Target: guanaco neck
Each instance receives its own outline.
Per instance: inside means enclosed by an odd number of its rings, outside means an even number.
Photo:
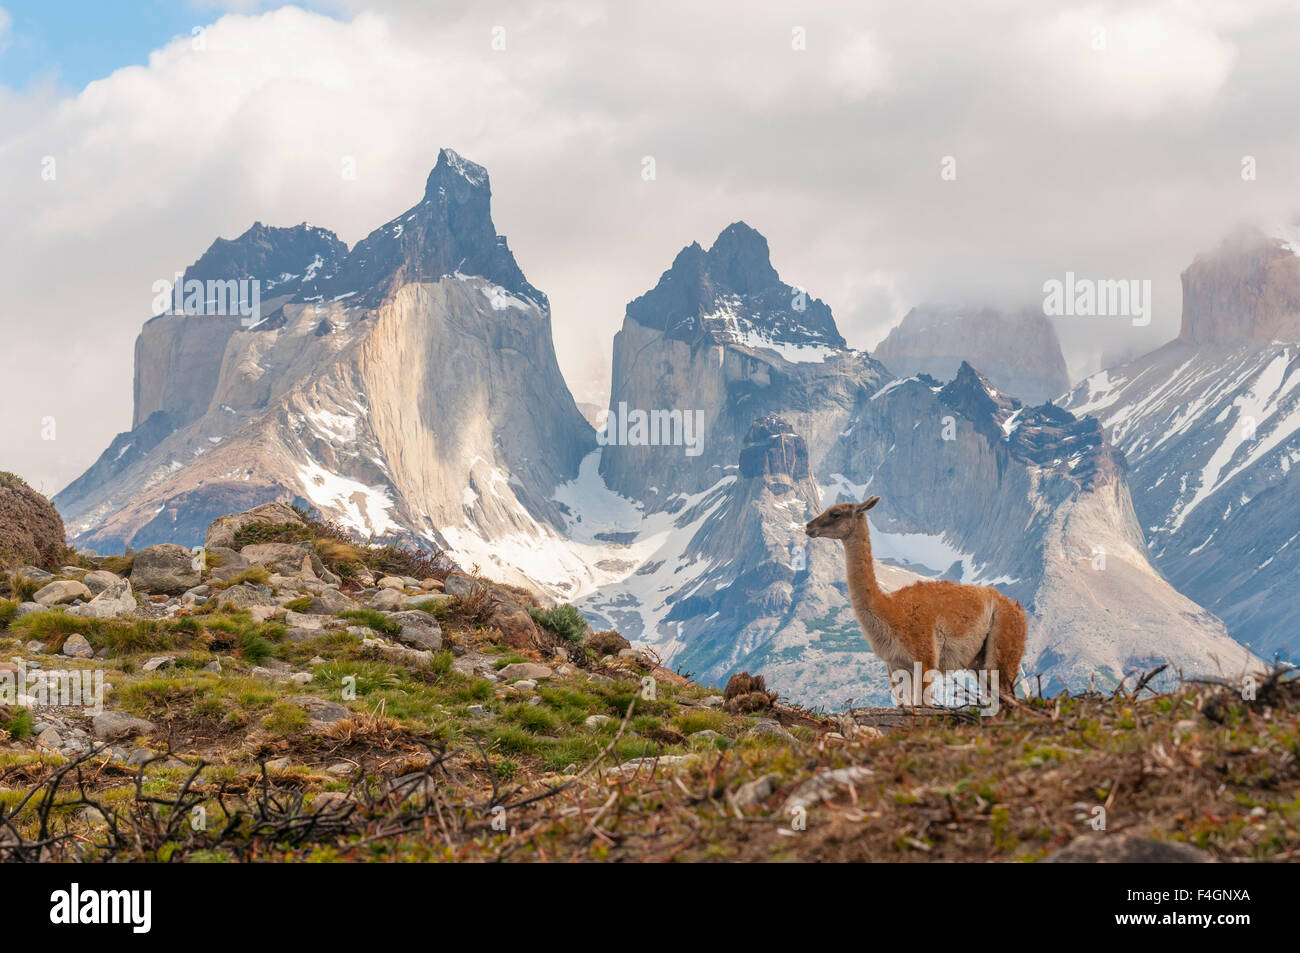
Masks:
[[[850,596],[855,605],[862,605],[878,616],[883,616],[882,609],[887,597],[878,585],[874,571],[873,555],[865,515],[858,517],[862,524],[853,533],[842,540],[846,555],[846,577]]]

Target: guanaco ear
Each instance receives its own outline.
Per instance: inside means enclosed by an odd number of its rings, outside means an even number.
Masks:
[[[863,502],[855,506],[855,514],[862,514],[874,507],[879,502],[880,498],[879,496],[873,496]]]

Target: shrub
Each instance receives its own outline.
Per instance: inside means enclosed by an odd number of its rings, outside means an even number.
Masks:
[[[312,598],[309,596],[303,596],[292,600],[284,604],[284,608],[290,611],[302,613],[308,612],[312,605]]]
[[[529,608],[530,614],[537,623],[557,634],[566,641],[577,644],[583,640],[588,630],[587,623],[575,606],[566,604],[550,609]]]
[[[27,737],[33,733],[35,724],[32,714],[25,708],[13,708],[6,713],[0,710],[0,730],[6,731],[13,740],[20,740]]]
[[[301,730],[306,727],[308,721],[306,713],[302,708],[289,702],[280,701],[274,704],[270,712],[263,720],[262,724],[265,729],[277,735],[289,735]]]

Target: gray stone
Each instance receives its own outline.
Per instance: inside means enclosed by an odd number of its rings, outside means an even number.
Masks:
[[[369,600],[370,607],[381,611],[399,611],[405,607],[405,598],[399,590],[389,589],[382,589]]]
[[[483,583],[468,575],[457,573],[453,573],[447,577],[444,583],[444,591],[451,596],[463,598],[476,588],[487,588]]]
[[[754,735],[767,735],[775,737],[792,744],[798,744],[799,740],[786,729],[777,721],[773,719],[759,719],[752,724],[746,733]]]
[[[36,737],[36,744],[43,747],[53,750],[59,750],[63,744],[63,740],[56,729],[51,726],[46,728]]]
[[[14,618],[17,619],[37,612],[48,611],[49,607],[33,602],[29,601],[20,603],[15,612]]]
[[[442,643],[442,632],[437,620],[429,613],[417,610],[395,612],[389,616],[389,620],[402,625],[402,630],[396,637],[404,644],[428,651],[440,650]]]
[[[305,695],[290,696],[286,700],[304,709],[311,721],[328,724],[342,720],[350,716],[348,709],[340,704],[313,696]]]
[[[130,578],[135,588],[154,593],[178,594],[201,583],[200,571],[193,566],[194,555],[182,545],[164,543],[146,547],[138,551],[133,560]]]
[[[118,711],[105,711],[93,717],[92,724],[96,737],[105,740],[113,740],[134,735],[148,734],[154,730],[153,724],[146,720]]]
[[[62,653],[66,656],[74,658],[90,658],[94,656],[94,649],[84,636],[75,633],[68,636],[65,640],[62,647]]]
[[[72,608],[71,612],[81,617],[102,619],[113,618],[134,612],[138,606],[130,581],[121,580],[103,589],[86,605]]]
[[[274,602],[269,591],[264,591],[264,587],[255,586],[246,583],[229,587],[218,594],[216,598],[219,606],[230,606],[236,608],[249,608],[255,606],[275,606]]]
[[[589,716],[584,720],[584,724],[587,728],[594,729],[614,721],[610,716],[601,714],[594,714]]]
[[[150,672],[173,667],[175,659],[170,656],[157,656],[151,658],[142,665],[142,671]]]
[[[868,768],[860,766],[851,767],[821,772],[797,787],[785,800],[781,813],[787,815],[798,810],[803,810],[841,791],[867,784],[874,778],[873,772]]]
[[[400,590],[404,589],[406,585],[402,579],[391,576],[386,576],[379,579],[376,584],[380,589],[391,589]]]
[[[288,505],[278,502],[273,502],[258,506],[243,512],[220,517],[210,523],[205,536],[205,546],[208,548],[233,546],[237,532],[247,526],[256,524],[301,527],[305,525],[299,515]]]
[[[92,599],[92,593],[83,583],[73,580],[56,580],[45,585],[34,594],[33,601],[43,606],[61,605],[70,603],[78,599],[88,600]]]
[[[506,681],[514,679],[543,680],[552,678],[554,673],[548,666],[530,662],[510,663],[497,672],[499,678]]]
[[[1185,843],[1145,838],[1130,834],[1097,832],[1085,834],[1075,838],[1063,848],[1043,859],[1042,863],[1217,863],[1216,859],[1209,853]]]
[[[121,577],[107,570],[94,570],[85,574],[81,580],[93,594],[98,594],[108,588],[124,581]]]
[[[768,799],[774,791],[777,774],[764,774],[758,778],[743,785],[738,789],[733,799],[737,806],[742,808],[753,807]]]

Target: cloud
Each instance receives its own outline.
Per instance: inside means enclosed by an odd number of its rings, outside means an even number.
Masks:
[[[781,276],[827,301],[852,345],[873,347],[911,305],[926,302],[1021,304],[1062,273],[1154,279],[1157,319],[1140,340],[1132,328],[1062,327],[1075,371],[1109,353],[1158,344],[1177,329],[1180,269],[1240,219],[1287,215],[1293,208],[1300,133],[1281,120],[1300,74],[1293,50],[1300,13],[1282,4],[1010,2],[953,6],[940,18],[927,5],[718,1],[681,7],[650,2],[453,3],[393,2],[340,4],[334,17],[290,7],[264,12],[214,12],[200,39],[181,37],[156,50],[145,65],[123,68],[62,99],[51,87],[0,91],[0,278],[0,385],[8,412],[0,420],[6,465],[53,493],[77,474],[130,422],[133,342],[150,308],[153,282],[194,261],[217,236],[234,237],[254,222],[325,225],[352,243],[416,202],[440,146],[450,146],[490,169],[495,219],[531,281],[550,295],[559,360],[580,399],[599,399],[608,382],[609,346],[629,300],[651,287],[683,244],[709,243],[726,224],[742,218],[767,234]],[[1241,155],[1258,157],[1259,181],[1242,183]],[[1106,25],[1105,55],[1090,48],[1095,24]],[[942,157],[955,157],[957,180],[940,179]],[[56,418],[58,440],[41,440],[44,418]],[[655,156],[657,178],[641,178],[644,156]],[[355,160],[355,180],[340,176],[343,160]]]
[[[0,53],[9,45],[12,18],[5,8],[0,7]]]

